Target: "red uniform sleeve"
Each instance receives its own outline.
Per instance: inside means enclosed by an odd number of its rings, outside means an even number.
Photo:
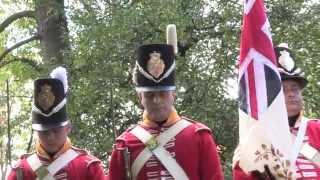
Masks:
[[[97,162],[93,162],[88,165],[88,175],[87,179],[94,180],[105,180],[107,179],[100,161],[95,161]]]
[[[246,174],[237,163],[235,167],[233,169],[233,180],[275,180],[275,177],[267,172],[266,166],[265,168],[265,172],[261,173],[258,171],[253,171],[249,174]]]
[[[13,170],[13,168],[10,172],[8,177],[7,180],[16,180],[17,179],[16,176],[16,170]]]
[[[26,159],[20,159],[15,166],[11,169],[7,178],[7,180],[17,180],[17,174],[19,171],[20,176],[24,177],[23,178],[23,180],[31,180],[36,179],[36,177],[34,173],[31,170],[30,166],[27,164]]]
[[[307,130],[307,134],[309,137],[309,143],[310,145],[318,150],[320,150],[320,135],[319,137],[320,131],[320,120],[311,120],[309,121],[308,122]]]
[[[109,169],[107,177],[108,180],[124,180],[125,178],[125,174],[124,161],[122,151],[122,143],[120,143],[118,142],[112,152],[111,157],[109,164]]]
[[[255,180],[255,178],[247,174],[239,167],[238,162],[235,167],[233,169],[233,180]]]
[[[24,180],[32,180],[36,178],[36,177],[29,172],[27,172],[21,168],[19,166],[19,170],[18,168],[11,169],[11,171],[10,171],[8,176],[6,180],[17,180],[17,171],[21,171],[18,173],[22,173],[19,175],[23,177],[21,178]]]
[[[216,145],[211,135],[211,133],[207,133],[209,132],[203,130],[198,132],[200,136],[200,153],[201,151],[200,158],[200,173],[201,179],[210,180],[223,180],[224,178],[220,162],[219,156],[217,152]]]

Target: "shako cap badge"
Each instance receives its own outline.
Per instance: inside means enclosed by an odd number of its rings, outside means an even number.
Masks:
[[[47,111],[53,106],[55,99],[55,97],[52,91],[52,87],[50,85],[46,84],[44,84],[44,85],[40,87],[40,91],[38,96],[37,101],[39,105],[43,110]]]
[[[147,66],[147,70],[153,77],[158,78],[159,78],[162,73],[163,73],[165,68],[165,64],[163,60],[161,58],[161,54],[157,52],[152,52],[154,53],[150,53],[150,59],[148,61]]]

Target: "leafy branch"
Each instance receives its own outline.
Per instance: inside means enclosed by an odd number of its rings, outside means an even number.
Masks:
[[[33,11],[27,10],[29,11],[24,11],[16,13],[10,16],[3,21],[0,25],[0,33],[13,22],[16,20],[20,19],[21,18],[27,17],[31,18],[35,18],[35,12]]]
[[[0,56],[0,63],[8,53],[17,48],[23,45],[35,40],[40,39],[40,37],[37,33],[36,35],[32,36],[27,39],[24,40],[17,43],[11,47],[5,50]]]
[[[30,66],[34,68],[39,71],[40,69],[40,68],[37,63],[33,60],[28,58],[20,57],[14,57],[13,60],[8,61],[4,61],[0,62],[0,68],[1,68],[9,64],[16,62],[21,62]]]

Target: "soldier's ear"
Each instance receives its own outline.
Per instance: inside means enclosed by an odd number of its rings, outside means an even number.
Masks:
[[[138,104],[139,102],[138,107],[143,110],[144,108],[142,104],[142,93],[141,92],[137,92],[138,100]]]
[[[176,91],[172,91],[172,95],[174,99],[175,102],[177,98],[177,96]]]
[[[68,124],[66,126],[66,130],[69,135],[70,131],[71,133],[72,127],[70,120],[68,120]]]
[[[140,104],[141,104],[142,98],[142,93],[141,92],[137,92],[138,99]]]

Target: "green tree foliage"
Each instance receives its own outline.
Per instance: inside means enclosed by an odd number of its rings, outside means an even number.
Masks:
[[[64,61],[69,70],[70,82],[70,91],[68,105],[69,116],[73,125],[73,131],[71,137],[74,144],[87,149],[100,158],[106,161],[107,153],[111,151],[114,138],[131,125],[140,120],[141,111],[131,79],[131,71],[135,62],[135,51],[140,45],[148,43],[165,43],[165,29],[167,24],[177,24],[179,47],[180,51],[176,58],[177,66],[177,91],[176,108],[181,114],[200,121],[212,128],[216,142],[220,145],[222,151],[221,158],[226,169],[225,173],[228,180],[230,176],[231,159],[233,151],[238,142],[238,128],[237,105],[236,99],[229,94],[236,86],[236,60],[239,53],[239,42],[242,12],[242,7],[237,0],[219,0],[215,1],[197,0],[145,0],[119,1],[81,0],[79,1],[66,1],[65,6],[68,22],[70,51],[66,51],[68,59]],[[320,101],[319,92],[319,64],[317,60],[320,46],[319,3],[298,0],[288,1],[268,0],[266,3],[273,34],[274,43],[287,42],[294,50],[298,63],[305,71],[310,83],[305,93],[306,99],[306,111],[308,115],[319,116],[317,109]],[[35,41],[19,48],[7,55],[5,61],[10,63],[0,67],[0,79],[1,83],[8,78],[15,79],[13,87],[15,91],[30,97],[31,91],[23,91],[19,90],[28,81],[44,73],[43,69],[47,69],[44,57],[39,52],[41,45]],[[19,42],[21,37],[12,35],[12,33],[30,35],[34,32],[22,30],[39,28],[34,20],[24,19],[16,22],[11,26],[0,33],[0,53],[9,47],[8,42]],[[28,115],[30,111],[30,101],[22,97],[19,101],[23,102],[20,113],[13,122],[13,131],[17,137],[22,132],[25,144],[22,149],[27,149],[30,138],[30,119]],[[31,61],[14,61],[18,57],[24,57]],[[8,16],[0,9],[1,20]],[[33,8],[37,5],[32,1],[27,7]],[[59,61],[48,63],[59,65]],[[16,1],[18,5],[25,1]],[[1,128],[5,129],[5,125],[0,124]],[[0,87],[1,96],[4,89]],[[1,136],[6,136],[1,130]]]
[[[278,43],[282,42],[286,42],[293,48],[297,64],[305,70],[305,74],[310,83],[309,84],[304,92],[306,104],[305,111],[311,117],[320,117],[320,112],[318,111],[319,103],[320,85],[319,81],[320,65],[319,60],[320,50],[320,3],[313,3],[310,1],[296,1],[296,3],[292,3],[279,1],[271,8],[272,12],[271,17],[275,17],[272,20],[275,37],[274,41]]]
[[[177,64],[178,98],[176,104],[177,109],[182,114],[201,121],[212,128],[217,142],[225,148],[224,159],[230,159],[232,150],[237,143],[236,138],[238,133],[230,133],[222,129],[229,129],[235,132],[237,128],[236,107],[235,101],[225,96],[228,92],[226,88],[227,80],[233,77],[233,70],[237,53],[234,49],[238,44],[238,38],[240,23],[240,14],[237,10],[241,6],[235,2],[219,2],[212,4],[200,1],[182,1],[135,1],[130,4],[119,3],[111,4],[101,4],[90,2],[80,4],[81,8],[71,9],[71,20],[78,26],[73,33],[77,35],[73,38],[74,52],[80,53],[75,55],[72,67],[72,92],[70,108],[74,108],[74,127],[82,127],[95,125],[96,134],[88,133],[88,129],[82,128],[75,128],[74,138],[78,139],[76,142],[83,146],[86,142],[90,142],[87,146],[93,148],[96,152],[101,154],[101,149],[111,150],[111,142],[113,142],[113,135],[123,131],[128,125],[138,121],[140,113],[136,95],[131,82],[131,70],[135,62],[134,50],[144,43],[165,43],[165,29],[167,24],[173,23],[177,25],[180,48],[180,53],[177,57]],[[232,113],[220,113],[226,110]],[[235,16],[228,20],[231,15]],[[106,132],[110,136],[105,136]]]

